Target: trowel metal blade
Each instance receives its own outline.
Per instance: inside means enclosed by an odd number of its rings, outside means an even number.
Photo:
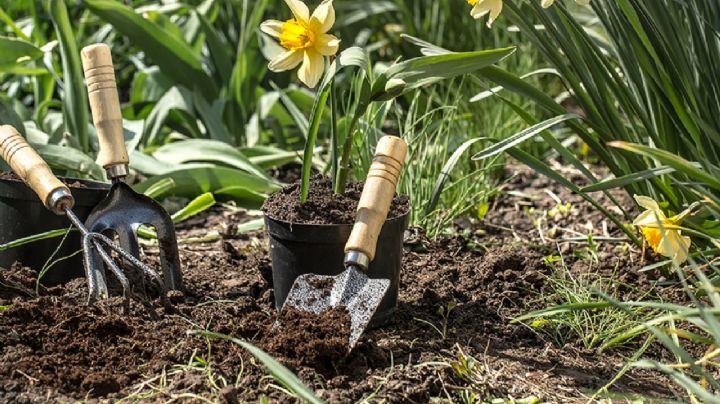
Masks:
[[[300,310],[318,314],[335,307],[345,307],[350,316],[351,322],[351,330],[349,342],[350,350],[354,347],[369,323],[390,285],[390,279],[370,279],[365,273],[351,266],[347,270],[336,276],[309,274],[300,275],[295,281],[284,304]]]

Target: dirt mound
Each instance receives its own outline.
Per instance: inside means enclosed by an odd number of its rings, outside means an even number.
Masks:
[[[296,202],[300,199],[300,184],[296,183],[286,186],[280,191],[270,196],[263,206],[263,211],[274,219],[293,223],[314,224],[352,224],[355,220],[355,212],[362,192],[363,182],[351,182],[347,184],[346,191],[340,195],[333,192],[331,179],[320,175],[312,176],[308,199],[306,203],[301,205]],[[393,201],[387,218],[395,218],[409,211],[409,202],[407,196],[397,194]]]
[[[274,331],[262,342],[261,346],[285,363],[293,367],[304,366],[309,366],[325,374],[331,374],[336,363],[347,356],[349,351],[350,321],[349,313],[343,308],[339,307],[333,308],[317,314],[285,306],[278,316],[277,323],[273,326]]]

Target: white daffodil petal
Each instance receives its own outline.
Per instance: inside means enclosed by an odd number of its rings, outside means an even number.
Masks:
[[[551,6],[554,2],[554,0],[542,0],[541,5],[543,8],[547,8]]]
[[[320,53],[313,48],[307,48],[304,53],[304,57],[302,65],[298,72],[298,78],[306,85],[311,88],[316,87],[322,77],[325,67],[324,58]]]
[[[338,51],[340,43],[340,40],[336,37],[332,35],[328,34],[321,34],[316,38],[315,48],[321,55],[326,56],[331,56],[335,55]]]
[[[306,4],[302,1],[298,0],[285,0],[286,3],[291,10],[296,19],[307,23],[310,18],[310,14],[309,9]]]
[[[333,0],[324,0],[314,11],[310,19],[310,25],[315,32],[322,33],[327,33],[331,29],[335,22],[335,11],[333,5]]]
[[[663,235],[663,239],[659,244],[657,250],[658,253],[673,260],[678,265],[684,263],[687,259],[691,242],[689,237],[682,236],[680,232],[676,230],[666,230]]]
[[[646,210],[636,217],[632,224],[636,226],[651,227],[658,227],[658,221],[663,222],[666,218],[664,214],[660,211],[652,210]]]
[[[488,28],[489,28],[493,25],[492,24],[497,18],[500,14],[502,10],[503,4],[503,0],[487,0],[485,1],[490,1],[494,3],[492,9],[491,7],[490,16],[487,23]]]
[[[282,53],[271,61],[268,66],[269,69],[274,72],[281,72],[293,69],[299,65],[303,60],[303,51],[287,51]]]
[[[261,31],[275,38],[279,38],[282,31],[283,23],[282,21],[274,20],[269,20],[262,23],[260,27]]]
[[[657,202],[651,198],[646,196],[639,195],[635,195],[633,196],[638,205],[639,205],[644,208],[650,210],[660,210],[660,208]]]
[[[490,12],[489,3],[487,0],[481,0],[476,3],[471,11],[471,16],[476,19],[480,19],[481,18]]]

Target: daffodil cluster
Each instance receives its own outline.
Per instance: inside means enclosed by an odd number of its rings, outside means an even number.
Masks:
[[[466,0],[472,7],[471,14],[475,19],[479,19],[489,14],[489,16],[486,24],[490,28],[492,24],[501,13],[503,6],[503,0]],[[541,0],[541,4],[543,8],[547,8],[553,5],[556,0]],[[574,0],[581,5],[588,5],[591,0]]]

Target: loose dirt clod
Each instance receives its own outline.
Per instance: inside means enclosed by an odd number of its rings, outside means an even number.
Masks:
[[[307,203],[301,205],[297,202],[300,196],[300,184],[296,183],[286,186],[280,191],[270,196],[263,206],[263,211],[274,219],[293,223],[314,224],[353,224],[355,220],[357,207],[363,186],[362,182],[351,182],[347,184],[345,193],[338,195],[333,192],[331,178],[319,175],[312,177]],[[395,218],[409,211],[409,202],[406,196],[397,194],[393,201],[387,218]]]
[[[284,307],[280,313],[274,331],[263,341],[262,346],[285,363],[294,367],[303,365],[313,367],[322,372],[327,372],[333,370],[333,365],[349,354],[349,340],[351,329],[351,320],[348,312],[342,307],[335,307],[317,314],[290,307]]]

